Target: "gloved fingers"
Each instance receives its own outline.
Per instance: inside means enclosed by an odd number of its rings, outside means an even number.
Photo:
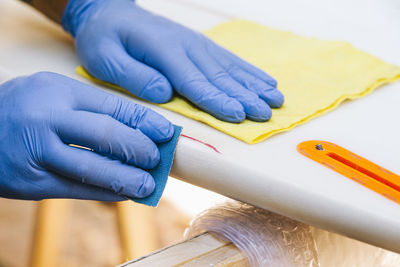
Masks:
[[[138,104],[136,104],[129,100],[97,89],[91,86],[75,81],[74,95],[76,104],[74,108],[78,110],[81,110],[108,115],[128,126],[141,131],[153,141],[157,143],[161,142],[165,142],[171,139],[174,133],[173,125],[161,115],[150,109]]]
[[[120,86],[135,95],[146,100],[156,103],[163,103],[167,102],[172,98],[173,90],[169,82],[159,71],[136,60],[127,53],[123,46],[111,40],[107,40],[106,43],[98,48],[98,59],[94,60],[90,60],[91,64],[86,64],[85,67],[91,74],[100,79]],[[98,64],[92,64],[94,62]]]
[[[271,76],[267,73],[248,62],[239,57],[228,50],[211,41],[209,41],[209,46],[207,47],[211,48],[211,51],[215,51],[218,55],[224,55],[226,59],[229,59],[229,62],[234,62],[244,70],[265,82],[272,86],[276,88],[277,87],[277,83],[276,79]]]
[[[252,91],[248,90],[230,76],[230,74],[214,60],[205,49],[195,49],[197,50],[189,51],[188,56],[214,86],[224,92],[229,96],[239,101],[242,105],[246,114],[246,117],[255,121],[266,121],[270,119],[272,112],[269,106]]]
[[[68,178],[73,179],[83,184],[96,186],[110,191],[116,194],[125,196],[142,198],[151,194],[155,187],[154,179],[149,173],[141,169],[125,164],[118,160],[113,160],[105,156],[100,155],[94,152],[70,146],[58,142],[46,151],[43,161],[44,167],[56,173]]]
[[[214,116],[222,120],[230,122],[240,122],[244,120],[246,115],[243,106],[235,99],[230,97],[224,92],[220,90],[210,83],[204,75],[193,63],[186,55],[180,55],[174,62],[173,66],[170,66],[170,70],[165,70],[171,74],[168,76],[174,86],[176,91],[197,106]]]
[[[56,132],[60,138],[64,143],[78,145],[92,149],[96,152],[101,154],[144,169],[149,169],[153,168],[159,163],[160,157],[159,151],[156,145],[144,134],[140,130],[131,128],[107,115],[82,111],[72,111],[61,114],[55,121]]]
[[[264,72],[236,56],[232,54],[228,51],[221,47],[216,46],[213,44],[209,45],[216,47],[210,49],[216,57],[216,59],[232,77],[240,83],[249,90],[253,91],[271,107],[273,108],[277,108],[281,107],[284,101],[284,97],[282,93],[276,88],[276,80]]]
[[[249,90],[255,93],[262,99],[272,108],[279,108],[283,105],[284,101],[284,95],[276,88],[262,81],[246,71],[236,66],[232,66],[228,69],[230,74],[233,77],[245,87]]]
[[[41,187],[46,190],[40,191],[36,194],[32,195],[31,199],[36,200],[51,198],[66,198],[77,199],[92,200],[112,202],[115,201],[123,201],[128,199],[123,196],[118,195],[106,189],[91,185],[83,184],[80,182],[66,178],[61,175],[47,171],[47,175],[49,179],[45,179],[45,183],[42,187],[40,184],[40,180],[37,185]],[[58,187],[61,190],[53,190]],[[49,185],[49,180],[51,181]]]

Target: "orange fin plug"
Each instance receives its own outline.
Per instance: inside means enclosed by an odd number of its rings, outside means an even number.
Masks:
[[[397,175],[377,165],[372,162],[357,155],[339,146],[329,142],[312,140],[300,143],[297,147],[298,151],[305,156],[341,174],[366,187],[382,195],[387,198],[400,204],[400,176]]]

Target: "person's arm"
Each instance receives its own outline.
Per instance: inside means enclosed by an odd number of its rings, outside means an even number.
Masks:
[[[75,38],[75,44],[78,55],[84,67],[96,78],[121,86],[137,96],[149,101],[157,103],[169,102],[175,91],[201,109],[222,120],[237,123],[242,121],[246,118],[255,121],[268,121],[272,115],[271,108],[278,108],[282,106],[284,98],[278,89],[276,80],[266,73],[221,47],[203,35],[165,18],[151,13],[141,8],[132,0],[70,0],[65,7],[66,0],[33,0],[33,6],[41,10],[47,15],[57,21],[61,20],[62,27]],[[66,10],[62,11],[64,5]]]
[[[155,182],[148,170],[153,168],[160,162],[160,153],[155,143],[167,142],[174,135],[174,127],[170,122],[156,112],[123,98],[108,93],[72,79],[55,73],[42,72],[8,81],[0,85],[0,197],[31,200],[37,200],[49,198],[71,198],[110,201],[119,201],[137,197],[142,198],[150,195],[155,187]],[[73,146],[69,144],[87,148],[91,151]]]
[[[61,20],[63,12],[68,2],[68,0],[21,0],[29,4],[41,12],[54,21],[60,24],[61,24]]]

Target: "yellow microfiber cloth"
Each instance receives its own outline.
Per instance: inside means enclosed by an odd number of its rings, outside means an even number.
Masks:
[[[290,130],[296,126],[302,124],[335,108],[343,101],[347,99],[354,99],[364,96],[383,84],[400,80],[400,67],[386,63],[380,59],[354,48],[350,43],[339,41],[327,41],[299,36],[292,33],[273,29],[250,22],[241,20],[233,20],[219,25],[204,33],[219,44],[273,76],[278,82],[278,87],[285,96],[285,102],[283,107],[279,109],[273,109],[273,116],[269,122],[255,122],[248,120],[238,124],[221,121],[195,107],[183,98],[176,96],[169,102],[160,106],[191,118],[205,123],[223,132],[250,144],[260,142],[277,133]],[[82,67],[77,67],[77,73],[94,81],[101,82],[88,74]],[[121,90],[121,88],[107,83],[107,85]]]

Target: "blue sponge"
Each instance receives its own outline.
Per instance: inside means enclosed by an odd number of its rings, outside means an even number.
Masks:
[[[161,197],[167,182],[168,176],[170,172],[173,161],[175,149],[181,132],[182,131],[182,127],[174,125],[175,130],[174,135],[170,141],[163,143],[157,144],[160,154],[160,163],[154,168],[148,171],[153,177],[155,181],[155,188],[152,194],[144,198],[128,198],[136,202],[155,207],[157,206]]]

